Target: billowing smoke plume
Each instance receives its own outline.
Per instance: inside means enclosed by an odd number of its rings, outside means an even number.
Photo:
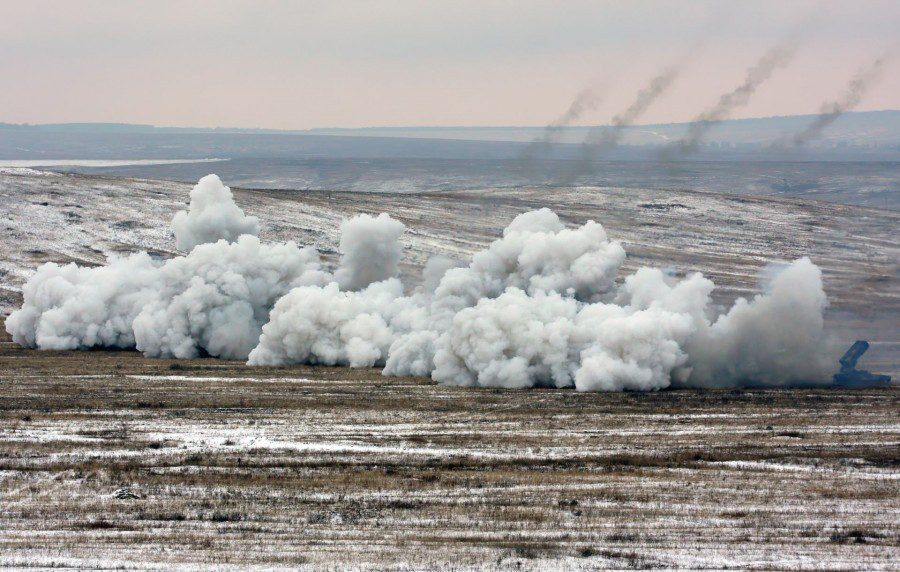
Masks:
[[[396,276],[402,251],[398,240],[405,230],[405,226],[400,222],[389,217],[385,212],[375,218],[364,214],[343,223],[341,227],[341,235],[340,248],[343,254],[340,267],[335,274],[335,278],[343,290],[359,290],[374,282],[378,282]]]
[[[383,367],[386,375],[429,375],[439,383],[515,388],[539,386],[572,387],[584,391],[653,390],[672,386],[724,386],[748,383],[779,385],[793,381],[821,379],[827,370],[822,354],[824,297],[819,270],[806,258],[783,268],[753,301],[740,300],[726,313],[718,314],[709,297],[715,285],[698,274],[676,283],[657,269],[642,268],[617,288],[615,279],[626,254],[618,242],[610,241],[600,224],[590,221],[578,229],[567,229],[553,212],[545,209],[520,215],[505,229],[503,237],[475,255],[467,267],[446,269],[436,287],[405,296],[397,279],[372,284],[360,292],[341,292],[336,285],[296,289],[277,303],[249,362],[255,365],[298,363]]]
[[[818,268],[805,258],[770,271],[760,294],[751,300],[740,299],[725,312],[710,302],[714,284],[698,273],[678,282],[658,269],[644,268],[616,282],[626,251],[595,221],[570,229],[550,210],[544,209],[518,215],[491,245],[474,255],[466,265],[440,257],[428,262],[418,288],[408,291],[397,275],[402,224],[385,215],[359,217],[342,224],[342,260],[334,275],[320,266],[317,252],[291,244],[265,244],[250,235],[198,246],[187,255],[156,263],[143,253],[112,261],[103,268],[43,265],[24,288],[25,304],[7,319],[7,328],[19,344],[42,348],[135,347],[151,356],[193,357],[201,353],[249,360],[250,365],[321,364],[383,368],[384,375],[427,375],[445,384],[517,388],[540,386],[573,387],[582,391],[656,390],[668,387],[720,387],[746,384],[773,385],[821,380],[825,374],[822,314],[826,301]]]
[[[714,284],[698,274],[673,285],[660,270],[645,268],[627,278],[614,303],[579,303],[576,299],[557,292],[539,290],[533,294],[511,287],[496,299],[481,299],[475,307],[462,310],[453,319],[450,329],[436,343],[434,379],[450,384],[506,387],[573,386],[582,391],[654,390],[671,386],[725,386],[749,383],[776,385],[798,380],[818,380],[828,371],[822,355],[824,295],[818,269],[807,259],[800,259],[779,274],[766,292],[749,302],[740,299],[728,313],[714,318],[709,296]]]
[[[768,80],[776,69],[784,67],[792,60],[798,46],[794,41],[772,48],[753,66],[749,69],[743,83],[730,92],[722,95],[714,106],[702,113],[690,123],[687,134],[672,147],[666,149],[662,156],[668,157],[674,154],[687,155],[697,151],[703,139],[710,129],[720,122],[728,118],[735,108],[745,105],[761,84]]]
[[[47,349],[84,349],[94,347],[136,348],[149,356],[187,358],[203,354],[232,359],[246,359],[259,340],[260,334],[276,301],[295,287],[327,284],[337,279],[320,266],[318,252],[312,248],[300,248],[294,242],[265,244],[252,234],[243,234],[230,243],[224,237],[216,242],[196,245],[187,255],[160,262],[141,252],[126,258],[111,258],[107,266],[94,268],[51,264],[42,265],[24,288],[24,305],[7,319],[6,326],[18,344]],[[375,218],[364,215],[344,223],[344,256],[337,274],[348,279],[348,287],[356,288],[368,281],[378,281],[395,274],[400,251],[397,239],[405,227],[385,214]],[[186,229],[192,238],[232,235],[241,226],[259,232],[255,217],[245,217],[235,205],[229,190],[213,175],[205,177],[192,191],[192,210],[175,218],[176,241],[185,237],[180,231]],[[214,227],[216,219],[225,230]]]
[[[723,379],[749,380],[762,385],[776,385],[792,379],[814,378],[811,373],[827,371],[828,365],[823,352],[823,314],[827,301],[822,286],[821,271],[807,258],[803,258],[787,266],[777,269],[764,286],[764,292],[749,301],[740,298],[728,312],[709,325],[704,324],[699,333],[688,345],[693,370],[690,378],[691,384],[711,387],[720,386]]]
[[[201,351],[213,356],[231,359],[245,359],[258,342],[262,327],[268,320],[269,311],[278,299],[294,287],[326,283],[332,277],[320,268],[318,252],[311,248],[298,248],[293,242],[264,244],[255,236],[243,235],[235,243],[219,242],[197,246],[187,256],[170,259],[159,270],[159,285],[155,298],[144,306],[132,323],[137,349],[149,356],[187,358],[196,357]]]
[[[190,358],[204,352],[217,357],[245,359],[256,345],[262,328],[275,301],[296,286],[327,283],[331,277],[319,267],[319,255],[313,248],[299,249],[292,241],[285,244],[262,244],[255,236],[243,235],[235,243],[219,242],[197,246],[186,256],[173,258],[163,263],[153,261],[145,252],[125,258],[112,258],[105,267],[87,268],[71,264],[61,267],[52,263],[43,265],[24,287],[24,306],[9,316],[6,326],[16,342],[26,346],[47,349],[85,349],[93,347],[137,348],[148,356]]]
[[[265,325],[258,345],[249,355],[250,363],[256,365],[280,365],[290,363],[301,363],[366,367],[384,363],[395,335],[388,323],[393,315],[392,307],[398,299],[402,299],[403,287],[398,279],[372,284],[362,292],[343,292],[334,282],[322,287],[296,288],[276,303],[269,322]]]
[[[142,252],[123,258],[111,258],[106,267],[80,267],[73,263],[62,266],[52,263],[43,264],[23,287],[24,304],[22,308],[12,313],[6,320],[6,329],[17,343],[27,347],[60,350],[84,349],[98,346],[122,348],[136,347],[132,325],[138,313],[154,299],[160,285],[159,264],[154,262],[148,254]]]
[[[823,131],[838,119],[842,114],[855,108],[860,102],[871,84],[875,82],[882,74],[883,69],[894,53],[889,53],[881,56],[870,66],[859,71],[849,82],[846,90],[839,99],[823,104],[821,111],[815,120],[802,131],[794,135],[791,141],[795,146],[802,146],[821,136]]]
[[[232,242],[243,234],[257,236],[260,230],[257,217],[245,216],[243,212],[234,202],[230,188],[223,185],[218,176],[211,174],[202,178],[190,193],[190,211],[180,211],[174,216],[171,226],[175,236],[177,249],[188,252],[197,245],[216,242],[221,239]]]
[[[338,299],[324,311],[330,321],[329,329],[342,334],[328,338],[327,351],[320,353],[322,332],[308,336],[309,320],[297,316],[310,313],[305,307],[309,298],[318,300],[316,306],[324,307],[322,293],[309,288],[300,295],[295,291],[276,305],[258,346],[250,356],[250,364],[263,365],[292,363],[291,354],[310,356],[300,362],[339,364],[349,363],[350,347],[335,352],[332,342],[345,341],[346,346],[366,347],[370,361],[353,364],[367,366],[386,365],[386,373],[425,375],[432,373],[437,340],[449,329],[457,312],[477,304],[479,300],[498,297],[506,288],[517,287],[529,293],[540,291],[558,291],[578,300],[595,300],[612,289],[617,271],[626,256],[620,243],[609,241],[601,225],[591,222],[578,229],[567,229],[548,208],[518,216],[504,231],[504,236],[474,256],[468,266],[447,269],[433,290],[391,299],[389,303],[384,299],[385,283],[395,290],[399,284],[392,281],[373,284],[361,292],[341,292]],[[389,351],[370,352],[368,348],[383,347],[384,331],[390,332]],[[357,328],[359,319],[378,327]],[[307,340],[296,348],[297,340]],[[375,338],[364,338],[370,331]]]

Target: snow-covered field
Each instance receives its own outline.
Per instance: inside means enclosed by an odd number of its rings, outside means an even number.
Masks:
[[[444,387],[423,379],[382,377],[378,371],[303,367],[250,369],[236,362],[148,360],[133,352],[40,352],[24,350],[6,341],[0,347],[0,499],[0,564],[1,568],[180,569],[579,570],[626,569],[893,570],[900,556],[900,426],[897,389],[864,390],[675,391],[646,394],[588,394],[556,390],[507,391]],[[125,486],[140,499],[118,499],[112,493]]]
[[[698,569],[821,570],[892,570],[900,558],[900,395],[896,386],[876,390],[808,389],[586,394],[563,390],[510,391],[447,387],[421,378],[383,377],[379,371],[300,366],[263,368],[220,360],[150,360],[134,352],[41,352],[21,349],[4,334],[0,342],[0,568],[504,570]],[[354,214],[387,212],[405,224],[403,271],[412,276],[432,253],[465,258],[498,236],[504,225],[520,212],[550,205],[568,225],[596,219],[627,248],[626,272],[648,263],[684,274],[700,270],[715,280],[722,303],[756,291],[759,271],[770,261],[810,256],[823,270],[838,353],[857,336],[867,335],[874,345],[861,366],[884,373],[898,373],[898,213],[808,201],[690,192],[611,188],[544,188],[431,193],[413,195],[235,190],[235,199],[247,214],[259,217],[264,240],[290,240],[317,247],[328,263],[337,258],[340,220]],[[108,255],[144,250],[163,257],[175,254],[168,221],[187,201],[190,184],[41,173],[22,168],[0,172],[0,295],[4,313],[19,304],[21,284],[42,261],[102,264]],[[117,498],[114,493],[125,486],[139,498]]]

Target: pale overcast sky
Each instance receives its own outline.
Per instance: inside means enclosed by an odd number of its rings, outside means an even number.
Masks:
[[[164,126],[292,128],[433,125],[542,125],[559,116],[582,89],[595,86],[604,94],[601,104],[578,119],[579,124],[605,123],[628,106],[641,88],[666,66],[683,63],[683,72],[669,92],[649,109],[642,122],[689,121],[742,81],[748,68],[769,48],[802,31],[801,47],[788,67],[778,70],[734,116],[747,117],[818,112],[822,103],[840,96],[851,77],[897,43],[900,32],[900,3],[896,0],[732,0],[539,1],[535,0],[360,1],[192,0],[0,0],[0,121],[38,123],[91,121],[148,123]],[[900,108],[900,64],[893,58],[860,102],[859,110]]]

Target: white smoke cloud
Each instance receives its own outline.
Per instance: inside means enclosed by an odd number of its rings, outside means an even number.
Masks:
[[[52,263],[41,266],[24,287],[24,306],[9,316],[6,326],[16,342],[26,346],[47,349],[84,349],[94,347],[136,348],[152,357],[195,358],[201,351],[217,357],[244,360],[257,344],[262,326],[276,300],[296,286],[326,283],[331,277],[319,267],[317,251],[309,248],[300,249],[292,242],[281,244],[261,244],[258,238],[246,234],[231,244],[224,241],[197,246],[189,255],[155,263],[145,252],[125,258],[112,258],[105,267],[86,268],[71,264],[62,267]]]
[[[277,303],[257,349],[251,354],[249,364],[323,363],[367,367],[384,365],[385,375],[429,375],[440,383],[512,388],[540,386],[572,387],[582,391],[656,390],[672,386],[725,386],[755,383],[770,385],[822,379],[824,294],[818,269],[806,258],[779,269],[765,291],[752,301],[738,300],[728,312],[718,316],[710,298],[715,284],[697,273],[677,283],[658,269],[641,268],[617,287],[614,281],[626,254],[618,242],[610,241],[601,225],[591,221],[576,229],[567,229],[553,212],[545,209],[520,215],[504,230],[503,237],[475,255],[467,268],[442,263],[426,272],[438,275],[422,282],[438,283],[406,296],[398,281],[375,282],[361,292],[340,292],[335,285],[322,289],[297,289]]]
[[[319,267],[319,255],[313,248],[300,248],[292,242],[263,245],[255,235],[259,229],[256,217],[248,217],[235,205],[231,192],[214,174],[203,178],[191,191],[191,210],[176,214],[172,224],[179,248],[191,248],[190,254],[155,263],[145,252],[125,258],[112,258],[106,267],[85,268],[72,264],[61,267],[55,264],[43,265],[24,287],[24,305],[7,319],[6,328],[21,345],[49,349],[69,349],[99,347],[137,348],[149,356],[189,358],[204,352],[219,357],[245,360],[258,342],[261,330],[275,301],[296,286],[328,283],[332,276]]]
[[[291,363],[315,363],[346,364],[350,362],[347,345],[379,347],[384,350],[368,352],[374,359],[358,361],[362,366],[385,365],[385,373],[395,375],[428,375],[433,371],[436,348],[457,313],[485,299],[495,298],[508,287],[515,286],[530,292],[537,290],[560,290],[578,298],[591,299],[612,289],[617,271],[626,254],[619,243],[609,241],[602,226],[592,221],[577,229],[566,229],[554,212],[544,209],[517,216],[504,232],[504,236],[473,257],[469,267],[457,267],[451,262],[438,260],[425,268],[424,283],[437,281],[437,287],[426,286],[420,293],[404,297],[402,285],[389,280],[394,297],[384,297],[378,281],[359,293],[340,292],[334,287],[326,288],[339,299],[330,305],[321,290],[306,289],[292,293],[276,305],[269,325],[264,328],[259,347],[249,356],[252,365],[271,365]],[[380,317],[379,328],[373,328],[353,337],[332,333],[349,327],[357,318],[369,316],[374,312]],[[379,220],[367,217],[359,228],[373,229]],[[311,334],[311,323],[328,323],[316,331],[323,341]],[[378,252],[397,252],[383,243],[378,246]],[[398,235],[396,225],[388,236],[396,243]],[[314,343],[327,347],[327,352],[311,348]],[[315,309],[307,308],[311,299],[315,300]],[[350,224],[346,222],[342,228],[345,233]]]
[[[754,384],[770,386],[782,385],[799,380],[817,380],[828,374],[831,365],[825,352],[826,345],[823,314],[827,301],[823,288],[820,269],[807,258],[801,258],[774,275],[766,286],[764,292],[751,300],[738,299],[728,312],[706,327],[692,340],[688,347],[692,360],[693,370],[690,380],[692,386],[716,387]]]
[[[620,297],[630,300],[627,304],[583,303],[557,293],[538,290],[533,296],[513,287],[496,299],[481,299],[475,307],[457,312],[447,333],[438,339],[433,378],[442,383],[516,388],[536,386],[573,386],[580,391],[656,390],[671,386],[716,387],[750,384],[780,385],[794,381],[815,381],[827,374],[822,314],[826,303],[819,271],[806,257],[786,267],[774,279],[767,291],[749,302],[740,298],[728,312],[710,321],[712,283],[698,274],[671,286],[660,270],[644,269],[627,278]]]
[[[536,386],[574,387],[583,391],[651,390],[668,387],[672,378],[685,378],[684,366],[688,357],[681,346],[694,329],[691,315],[667,308],[665,302],[655,302],[647,307],[598,302],[583,303],[555,292],[537,291],[533,296],[517,288],[511,288],[496,299],[482,299],[476,306],[457,313],[446,335],[440,338],[435,359],[436,368],[432,376],[435,380],[451,384],[493,386],[512,388]],[[645,269],[627,280],[624,288],[655,287],[651,283],[662,278],[662,272]],[[687,294],[697,281],[686,281],[675,288]]]
[[[382,212],[377,218],[364,214],[342,222],[340,248],[342,255],[340,266],[335,274],[335,278],[343,290],[360,290],[373,283],[395,277],[398,272],[398,266],[402,251],[398,240],[405,230],[405,225]]]
[[[132,323],[135,317],[155,296],[160,284],[159,267],[146,253],[137,253],[125,258],[110,258],[106,267],[80,267],[73,263],[62,266],[52,263],[43,264],[23,287],[24,302],[22,308],[13,312],[6,320],[6,329],[17,343],[26,347],[59,350],[86,349],[98,346],[122,348],[129,348],[135,345]]]
[[[177,249],[184,251],[190,251],[197,245],[217,242],[220,238],[232,243],[240,236],[245,234],[259,236],[259,225],[257,217],[247,216],[234,202],[231,190],[221,182],[218,176],[211,174],[202,178],[190,193],[190,210],[177,212],[172,220],[171,227],[175,235]]]
[[[436,289],[446,272],[452,269],[464,266],[460,261],[444,256],[437,255],[429,257],[423,269],[420,286],[420,290],[427,293],[433,293]]]
[[[766,270],[761,293],[751,300],[739,299],[725,312],[710,302],[715,285],[698,273],[678,282],[658,269],[642,268],[616,284],[626,251],[594,221],[568,229],[551,210],[544,209],[517,216],[498,239],[464,265],[441,257],[428,261],[418,287],[408,292],[397,275],[404,225],[386,215],[357,217],[342,224],[342,259],[334,276],[320,266],[318,252],[291,243],[266,244],[250,234],[196,246],[189,254],[158,263],[142,252],[98,268],[44,264],[24,287],[24,305],[7,319],[6,326],[16,342],[29,347],[67,349],[101,346],[135,347],[150,356],[194,357],[201,353],[247,361],[250,365],[319,364],[383,368],[384,375],[427,375],[444,384],[512,388],[573,387],[581,391],[656,390],[671,387],[773,386],[821,380],[827,375],[822,315],[826,302],[819,269],[807,258]],[[216,212],[234,206],[229,191],[195,211]],[[219,217],[220,225],[233,229],[235,217]],[[208,236],[228,234],[207,226]],[[197,188],[213,188],[206,177]]]
[[[323,287],[303,287],[294,289],[275,304],[269,323],[263,327],[258,346],[250,353],[249,363],[255,365],[279,365],[287,363],[302,363],[367,367],[383,364],[394,336],[389,324],[392,303],[402,298],[403,287],[399,280],[391,279],[373,284],[361,292],[342,292],[334,282]]]
[[[433,378],[444,383],[455,385],[474,385],[519,388],[541,385],[571,386],[574,345],[574,333],[573,323],[578,311],[578,303],[572,298],[566,298],[555,292],[547,294],[540,289],[532,296],[515,287],[511,287],[496,299],[483,298],[473,307],[462,310],[453,317],[451,327],[438,341]]]
[[[318,253],[312,248],[298,248],[294,242],[263,244],[255,236],[243,235],[235,243],[219,242],[197,246],[187,256],[171,259],[159,269],[159,285],[156,297],[146,305],[133,321],[136,348],[151,357],[195,358],[201,350],[213,356],[231,359],[246,359],[258,342],[262,327],[269,319],[269,311],[278,299],[294,287],[326,283],[331,277],[320,268]]]
[[[487,249],[475,254],[468,266],[446,270],[433,292],[410,300],[406,311],[398,315],[411,322],[395,329],[399,334],[389,353],[384,373],[390,375],[429,375],[434,371],[436,350],[442,345],[457,313],[474,306],[481,300],[499,297],[510,286],[532,294],[539,290],[559,292],[579,300],[593,300],[609,294],[614,288],[616,275],[626,255],[620,243],[609,240],[602,226],[592,220],[577,229],[567,229],[549,208],[518,215],[503,232],[503,237],[493,242]],[[410,316],[415,316],[422,324],[412,325]]]

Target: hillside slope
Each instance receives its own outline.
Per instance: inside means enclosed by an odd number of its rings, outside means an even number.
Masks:
[[[891,347],[874,347],[871,354],[896,362],[896,319],[900,312],[900,290],[896,230],[900,225],[900,213],[812,201],[645,189],[579,188],[532,188],[416,194],[384,194],[235,190],[235,200],[247,213],[260,217],[263,240],[291,240],[316,247],[328,261],[336,261],[340,220],[354,214],[387,212],[404,222],[409,229],[404,236],[404,272],[414,276],[430,255],[439,254],[464,259],[500,235],[502,228],[518,213],[547,206],[555,210],[567,224],[576,225],[592,218],[603,224],[613,238],[623,241],[628,255],[625,273],[643,265],[661,266],[682,275],[700,271],[716,281],[716,300],[724,303],[756,292],[759,272],[770,262],[808,256],[823,269],[826,290],[831,303],[830,315],[841,334],[840,345],[857,335],[867,335]],[[191,185],[163,181],[38,173],[30,170],[8,170],[0,173],[0,200],[3,204],[0,228],[0,311],[7,313],[20,303],[20,287],[37,265],[49,261],[100,264],[110,255],[146,250],[165,258],[176,253],[168,223],[175,212],[185,207]]]

